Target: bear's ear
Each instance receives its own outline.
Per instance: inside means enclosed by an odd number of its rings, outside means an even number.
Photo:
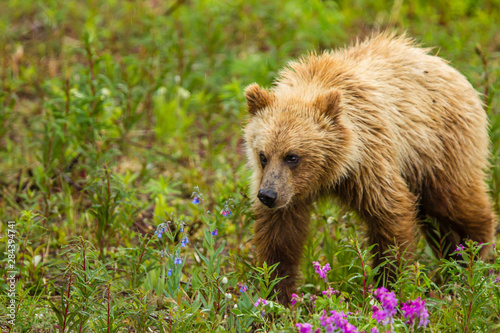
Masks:
[[[315,99],[314,106],[320,110],[323,114],[329,116],[333,120],[338,117],[340,113],[339,107],[341,99],[341,93],[337,90],[333,89],[329,91],[321,94]]]
[[[253,116],[260,110],[264,108],[269,105],[273,101],[273,97],[272,93],[271,93],[266,90],[260,88],[259,85],[254,83],[248,86],[245,90],[245,96],[247,103],[248,112]]]

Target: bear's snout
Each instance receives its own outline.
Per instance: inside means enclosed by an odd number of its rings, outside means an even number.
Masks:
[[[270,189],[266,188],[268,189],[263,189],[259,190],[258,197],[259,200],[265,205],[270,208],[274,206],[277,196],[277,192],[272,189]]]

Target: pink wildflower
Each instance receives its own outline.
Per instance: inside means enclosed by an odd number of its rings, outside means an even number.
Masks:
[[[419,319],[418,327],[426,327],[430,321],[428,319],[429,315],[427,310],[425,307],[425,300],[421,300],[419,296],[415,301],[409,301],[403,304],[402,309],[404,318],[408,319],[407,324],[411,325]]]
[[[318,261],[314,261],[313,264],[316,270],[316,273],[319,274],[322,279],[324,279],[325,283],[327,282],[327,273],[331,268],[329,263],[325,264],[325,266],[321,266]]]
[[[299,329],[299,332],[302,333],[311,333],[313,332],[312,325],[308,323],[300,324],[302,323],[298,323],[294,325]]]
[[[373,313],[372,317],[377,320],[378,323],[383,322],[384,325],[388,323],[393,323],[393,317],[396,313],[396,309],[398,301],[395,296],[394,292],[389,292],[386,288],[382,287],[377,289],[376,289],[374,293],[374,297],[381,303],[381,308],[375,305],[372,307]]]

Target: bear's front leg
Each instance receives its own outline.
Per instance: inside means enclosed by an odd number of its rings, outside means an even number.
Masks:
[[[367,224],[370,243],[376,246],[372,249],[375,255],[374,268],[388,259],[394,263],[391,265],[385,265],[380,273],[383,279],[382,283],[386,285],[388,281],[394,281],[401,260],[412,258],[414,254],[414,248],[417,231],[416,197],[411,193],[403,179],[397,174],[389,173],[383,177],[379,175],[371,175],[370,182],[362,185],[364,190],[361,195],[356,201],[357,211]],[[390,252],[391,248],[395,248],[396,252]]]
[[[281,303],[287,305],[291,299],[291,295],[295,290],[296,278],[308,232],[308,226],[310,218],[309,205],[302,203],[296,203],[292,206],[275,210],[268,209],[257,204],[255,210],[256,219],[255,230],[254,243],[256,247],[258,259],[262,263],[266,262],[268,266],[279,263],[273,277],[286,277],[275,286],[274,291],[278,292],[277,300]]]

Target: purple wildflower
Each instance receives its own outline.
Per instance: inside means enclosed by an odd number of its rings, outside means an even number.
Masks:
[[[386,319],[386,315],[384,311],[378,307],[374,305],[372,308],[373,314],[372,313],[372,318],[376,319],[378,323],[379,323],[385,320]]]
[[[193,199],[192,203],[195,204],[201,203],[200,202],[200,198],[197,196],[196,195]]]
[[[313,308],[315,308],[315,304],[316,300],[318,297],[315,295],[311,295],[310,297],[310,301],[312,304]]]
[[[216,229],[214,229],[212,233],[213,236],[217,236],[218,234],[218,230]]]
[[[329,263],[325,264],[325,266],[321,266],[318,261],[314,261],[313,264],[316,270],[316,273],[319,274],[322,279],[324,279],[325,283],[327,282],[327,273],[331,268]]]
[[[325,327],[327,332],[337,332],[337,331],[345,333],[357,333],[358,331],[356,327],[348,322],[346,318],[348,314],[344,314],[343,311],[338,312],[336,311],[330,311],[331,316],[328,316],[325,310],[323,314],[320,318],[320,322],[321,326]]]
[[[328,289],[324,291],[322,291],[322,294],[328,298],[329,298],[333,295],[339,295],[340,293],[340,292],[330,287],[328,287]]]
[[[302,333],[311,333],[313,332],[312,325],[308,323],[300,324],[302,323],[298,323],[294,325],[299,329],[299,332]]]
[[[459,244],[456,248],[454,252],[457,252],[465,250],[465,246],[461,244]],[[459,255],[458,253],[457,255]]]
[[[429,322],[428,318],[429,316],[427,309],[425,307],[425,300],[421,300],[419,296],[418,298],[413,301],[409,301],[403,304],[402,309],[404,318],[408,319],[407,324],[411,325],[419,319],[418,327],[424,326],[425,328]]]
[[[171,276],[172,273],[170,268],[167,273],[168,276]]]
[[[371,327],[370,333],[379,333],[379,331],[377,327],[373,327],[372,329]]]
[[[389,292],[386,288],[382,287],[377,289],[376,289],[374,293],[374,297],[381,303],[381,308],[374,306],[372,307],[373,313],[372,317],[377,320],[378,323],[383,322],[384,326],[385,324],[394,322],[392,317],[396,314],[396,309],[398,301],[395,296],[394,292]]]
[[[257,301],[255,302],[254,306],[257,307],[261,304],[263,305],[267,305],[268,303],[269,302],[265,299],[259,297]]]
[[[180,257],[176,257],[174,261],[174,264],[182,264],[182,259]]]
[[[301,302],[304,300],[296,294],[294,293],[292,293],[291,296],[291,305],[295,305],[297,302],[297,301]]]

